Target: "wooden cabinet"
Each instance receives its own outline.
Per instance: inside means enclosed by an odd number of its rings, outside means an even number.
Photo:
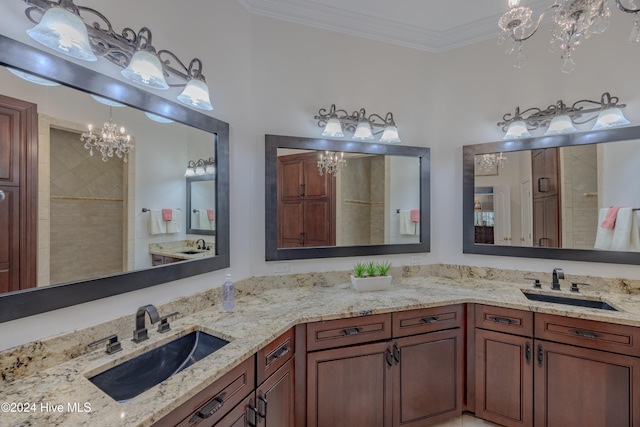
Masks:
[[[555,147],[553,148],[537,149],[531,151],[532,162],[533,194],[534,198],[557,195],[559,191],[559,148]]]
[[[523,311],[479,305],[475,307],[475,412],[477,417],[508,427],[533,426],[533,313]]]
[[[389,315],[377,315],[326,322],[318,322],[307,325],[307,408],[307,427],[362,426],[407,426],[416,427],[427,426],[460,414],[462,410],[464,358],[463,326],[463,306],[454,306],[406,311]]]
[[[561,247],[561,214],[559,185],[560,181],[559,158],[559,148],[548,148],[532,150],[532,160],[533,230],[533,244],[542,247]]]

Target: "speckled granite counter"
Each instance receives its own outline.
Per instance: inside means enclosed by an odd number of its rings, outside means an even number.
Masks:
[[[325,286],[255,286],[239,293],[234,310],[225,313],[215,304],[171,323],[172,331],[163,335],[150,328],[150,340],[136,345],[127,338],[122,339],[123,351],[112,355],[97,350],[3,385],[0,394],[0,402],[31,405],[32,413],[0,412],[0,426],[148,426],[176,408],[292,326],[300,323],[460,303],[480,303],[629,325],[640,326],[640,296],[620,293],[583,292],[584,296],[600,297],[621,311],[613,312],[528,301],[519,289],[528,287],[510,282],[479,279],[451,279],[440,277],[408,277],[394,280],[393,288],[387,291],[358,293],[347,283]],[[200,329],[231,341],[225,347],[126,403],[117,403],[90,383],[88,377],[196,329]],[[89,412],[72,411],[74,402],[81,410],[87,402],[91,408]],[[103,330],[105,336],[113,331]]]

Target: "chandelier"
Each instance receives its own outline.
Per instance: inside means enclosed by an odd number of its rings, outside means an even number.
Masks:
[[[128,156],[133,147],[130,135],[126,134],[124,126],[119,128],[117,124],[113,123],[112,116],[112,107],[110,107],[110,114],[109,121],[104,124],[100,134],[96,134],[91,124],[88,125],[88,132],[82,133],[80,139],[85,142],[84,148],[88,149],[92,157],[94,149],[100,152],[102,157],[102,161],[106,162],[111,157],[115,154],[118,158],[122,158],[124,162],[128,162]]]
[[[215,175],[216,171],[215,158],[211,156],[208,160],[200,159],[197,161],[189,160],[184,176],[189,177],[207,175]]]
[[[580,44],[594,34],[602,34],[609,26],[611,13],[608,0],[557,0],[543,11],[535,23],[532,17],[532,9],[525,6],[520,6],[520,0],[507,0],[510,10],[503,14],[499,20],[498,25],[502,31],[497,42],[501,44],[507,41],[508,45],[506,52],[510,54],[517,51],[514,67],[522,68],[526,61],[526,57],[522,50],[522,42],[527,40],[537,32],[544,17],[547,13],[553,10],[550,51],[561,50],[562,66],[561,71],[568,74],[575,69],[575,63],[571,55]],[[629,39],[630,43],[640,43],[640,9],[634,4],[634,0],[627,0],[628,7],[623,5],[621,0],[614,0],[616,5],[622,12],[635,14],[635,22]]]
[[[484,175],[490,174],[496,171],[498,167],[502,168],[506,165],[507,161],[507,157],[500,151],[499,155],[492,153],[488,154],[476,155],[475,163],[478,170],[479,174]]]
[[[319,174],[321,177],[325,173],[330,175],[331,174],[337,175],[347,166],[347,162],[344,158],[344,153],[342,152],[339,153],[335,152],[325,151],[325,154],[320,153],[320,157],[317,163]]]
[[[91,8],[74,4],[73,0],[23,0],[28,6],[25,12],[28,19],[36,25],[27,31],[28,35],[39,43],[57,52],[81,60],[91,62],[97,61],[97,57],[102,57],[121,68],[121,75],[136,84],[158,90],[167,90],[172,87],[183,87],[182,92],[176,96],[178,101],[188,106],[203,110],[212,110],[209,93],[202,70],[202,61],[195,57],[187,66],[174,54],[167,50],[156,51],[152,43],[152,34],[149,28],[143,27],[137,32],[130,28],[124,28],[120,34],[114,31],[112,24],[103,14]]]
[[[345,130],[353,133],[353,139],[364,141],[370,141],[375,139],[374,135],[382,134],[379,141],[383,143],[397,143],[401,142],[392,112],[388,112],[384,118],[376,113],[367,116],[364,108],[350,114],[345,110],[337,109],[333,103],[328,111],[323,108],[319,110],[319,114],[313,117],[318,121],[318,126],[324,128],[322,135],[328,137],[341,138],[345,136],[343,130]]]
[[[508,113],[503,116],[503,121],[497,123],[506,133],[503,139],[512,139],[530,137],[531,131],[541,127],[547,127],[545,136],[569,133],[578,131],[573,124],[584,124],[597,118],[592,130],[598,130],[625,125],[630,123],[624,116],[621,110],[627,104],[619,104],[619,97],[613,97],[606,91],[601,97],[600,101],[581,100],[569,105],[560,100],[544,109],[535,107],[520,111],[520,107],[516,107],[514,114]]]

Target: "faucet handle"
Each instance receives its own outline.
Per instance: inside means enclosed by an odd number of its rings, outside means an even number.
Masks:
[[[160,318],[160,323],[157,329],[158,333],[163,333],[168,331],[170,330],[170,326],[168,320],[169,318],[174,317],[180,314],[181,313],[176,311]]]
[[[577,286],[589,286],[589,284],[588,283],[584,283],[572,282],[571,286],[570,291],[573,292],[579,293],[579,287]]]
[[[533,287],[536,288],[542,288],[541,284],[540,279],[529,277],[524,277],[525,280],[533,280],[534,282]]]
[[[88,343],[88,347],[93,347],[98,345],[106,341],[109,341],[106,347],[106,354],[112,354],[118,352],[122,350],[121,345],[116,334],[113,335],[109,336],[98,340],[89,344]]]

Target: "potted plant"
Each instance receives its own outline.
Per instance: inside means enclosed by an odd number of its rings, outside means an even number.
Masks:
[[[391,265],[389,262],[385,262],[379,263],[371,261],[369,262],[357,262],[352,269],[351,282],[355,289],[360,292],[367,291],[383,290],[390,288],[392,280],[392,276],[388,275]]]

